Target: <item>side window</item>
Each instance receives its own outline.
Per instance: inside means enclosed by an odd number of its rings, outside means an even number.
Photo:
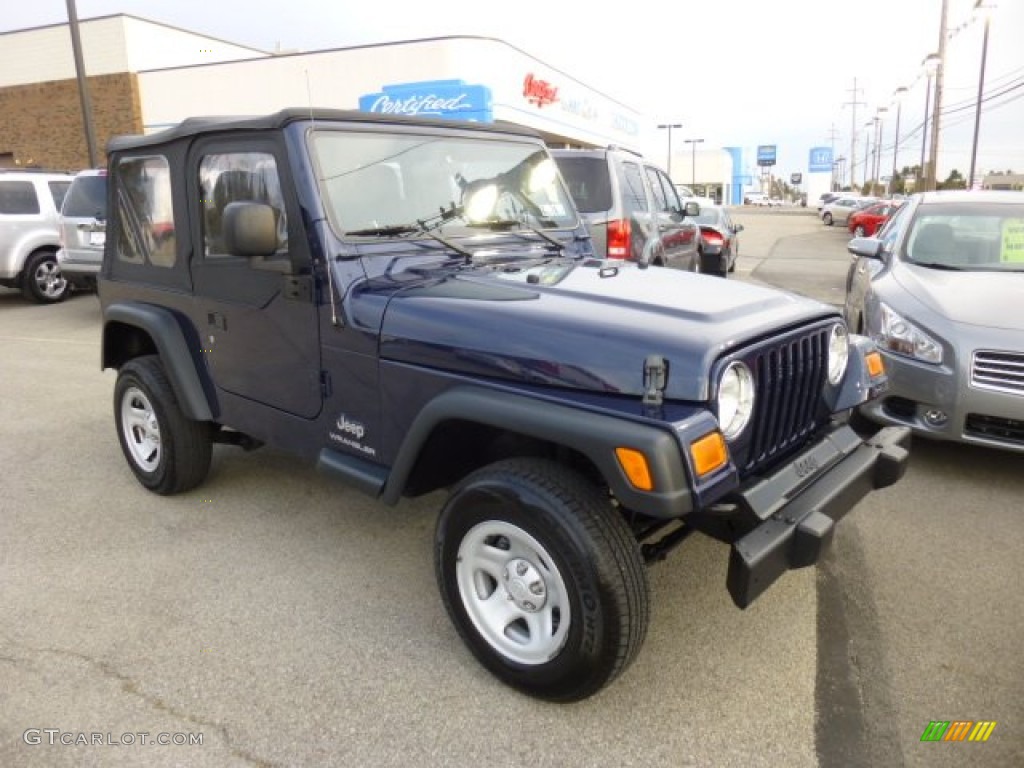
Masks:
[[[620,179],[623,197],[623,213],[625,217],[629,217],[636,213],[647,213],[648,206],[644,189],[642,173],[639,165],[631,162],[623,162],[621,168]]]
[[[650,168],[645,168],[654,195],[656,210],[660,212],[667,212],[669,209],[669,202],[659,178],[658,172],[654,169]]]
[[[134,264],[147,264],[158,267],[171,268],[176,264],[177,252],[169,167],[166,158],[160,155],[121,158],[114,170],[117,193],[116,212],[119,222],[116,247],[117,258],[121,261]]]
[[[40,208],[33,183],[29,181],[0,181],[0,215],[30,215],[40,213]]]
[[[206,154],[200,162],[199,179],[203,214],[202,221],[205,247],[204,256],[209,259],[230,257],[225,248],[222,229],[224,210],[230,203],[249,201],[267,204],[275,210],[277,227],[278,254],[288,249],[286,209],[275,159],[272,154],[260,152]]]
[[[669,178],[662,172],[658,170],[657,174],[664,192],[667,203],[667,211],[671,212],[682,211],[682,206],[676,189]]]

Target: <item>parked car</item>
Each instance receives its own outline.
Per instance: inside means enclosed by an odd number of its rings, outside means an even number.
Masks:
[[[832,202],[850,193],[836,192],[827,192],[820,195],[817,205],[817,210],[820,215],[825,205]]]
[[[977,444],[1024,452],[1024,262],[1024,192],[929,192],[911,197],[889,220],[879,238],[853,238],[847,247],[854,257],[848,279],[844,314],[852,330],[869,335],[881,348],[891,379],[889,389],[881,399],[860,409],[860,414],[877,423],[906,425],[922,436]]]
[[[737,607],[746,608],[790,569],[811,566],[827,552],[837,523],[871,492],[899,481],[908,463],[908,428],[893,426],[861,438],[847,423],[851,409],[887,385],[879,354],[868,339],[848,333],[836,307],[762,286],[595,257],[590,239],[540,135],[506,124],[468,123],[306,107],[258,117],[192,118],[157,134],[113,138],[108,145],[112,207],[98,289],[102,318],[101,368],[116,369],[111,418],[128,470],[147,490],[168,496],[198,487],[214,462],[232,461],[214,442],[254,449],[264,444],[314,462],[326,474],[388,504],[438,491],[447,494],[433,527],[433,570],[443,603],[460,637],[485,668],[520,691],[559,702],[586,698],[617,678],[641,651],[651,610],[646,563],[658,561],[697,530],[731,546],[725,585]]]
[[[730,214],[722,206],[702,206],[696,220],[701,230],[702,245],[701,272],[726,277],[728,273],[734,271],[739,253],[739,233],[743,230],[743,226],[732,221]]]
[[[27,299],[40,303],[59,302],[68,295],[69,285],[60,272],[56,257],[59,246],[58,220],[60,207],[72,181],[71,174],[30,171],[0,170],[0,285],[21,290]]]
[[[826,204],[822,210],[821,218],[825,225],[832,226],[837,223],[845,225],[850,215],[877,201],[877,198],[846,195],[838,198]]]
[[[668,175],[657,166],[639,155],[626,150],[610,149],[552,149],[551,153],[578,209],[587,222],[596,253],[602,257],[621,259],[662,266],[673,266],[699,272],[699,230],[692,217],[698,213],[699,205],[681,202]]]
[[[56,256],[63,277],[77,289],[94,289],[104,250],[107,212],[107,170],[83,170],[75,176],[63,203],[59,222],[61,248]]]
[[[903,203],[889,200],[874,203],[850,215],[847,221],[848,230],[856,237],[866,237],[874,235],[888,217]]]

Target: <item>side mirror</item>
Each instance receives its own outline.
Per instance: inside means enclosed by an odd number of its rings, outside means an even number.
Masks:
[[[883,251],[883,242],[877,238],[869,237],[858,237],[850,240],[847,246],[847,251],[855,256],[873,259],[881,259]]]
[[[273,255],[277,250],[278,245],[277,230],[277,214],[272,206],[254,202],[233,202],[226,206],[223,213],[222,234],[226,251],[232,255],[248,257],[264,257]]]
[[[684,214],[688,216],[695,217],[700,214],[700,207],[698,203],[691,201],[684,203]]]
[[[734,224],[734,231],[738,233],[743,231],[745,227],[741,224]]]

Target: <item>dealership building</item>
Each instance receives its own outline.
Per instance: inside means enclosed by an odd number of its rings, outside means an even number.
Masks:
[[[609,95],[503,41],[492,38],[461,36],[426,39],[308,52],[268,52],[126,14],[83,20],[79,25],[93,126],[102,164],[102,149],[111,135],[155,132],[195,115],[254,115],[291,107],[311,106],[489,122],[504,122],[535,129],[551,146],[594,147],[613,145],[641,151],[661,137],[649,133],[645,116]],[[0,168],[39,167],[77,170],[89,162],[69,26],[61,24],[0,33]],[[738,148],[708,149],[699,153],[673,152],[670,167],[677,182],[687,182],[698,173],[702,188],[726,202],[741,202],[745,178],[742,174],[743,152]]]

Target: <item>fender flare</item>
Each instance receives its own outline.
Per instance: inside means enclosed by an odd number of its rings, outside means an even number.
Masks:
[[[423,447],[436,427],[448,420],[468,421],[507,430],[570,448],[587,457],[598,469],[619,501],[626,507],[650,514],[669,517],[689,512],[692,507],[691,492],[678,441],[670,430],[632,420],[628,416],[618,417],[578,407],[497,390],[468,386],[459,386],[446,391],[427,403],[410,426],[390,472],[380,498],[388,504],[396,503]],[[630,484],[615,455],[614,449],[620,445],[643,451],[647,458],[654,483],[654,492],[639,491]]]
[[[120,302],[105,308],[102,359],[102,368],[116,367],[111,361],[113,355],[109,354],[107,327],[110,323],[118,323],[137,328],[147,333],[155,345],[180,406],[187,417],[197,421],[213,421],[214,412],[208,393],[197,367],[197,344],[189,344],[181,324],[171,310],[136,302]]]

